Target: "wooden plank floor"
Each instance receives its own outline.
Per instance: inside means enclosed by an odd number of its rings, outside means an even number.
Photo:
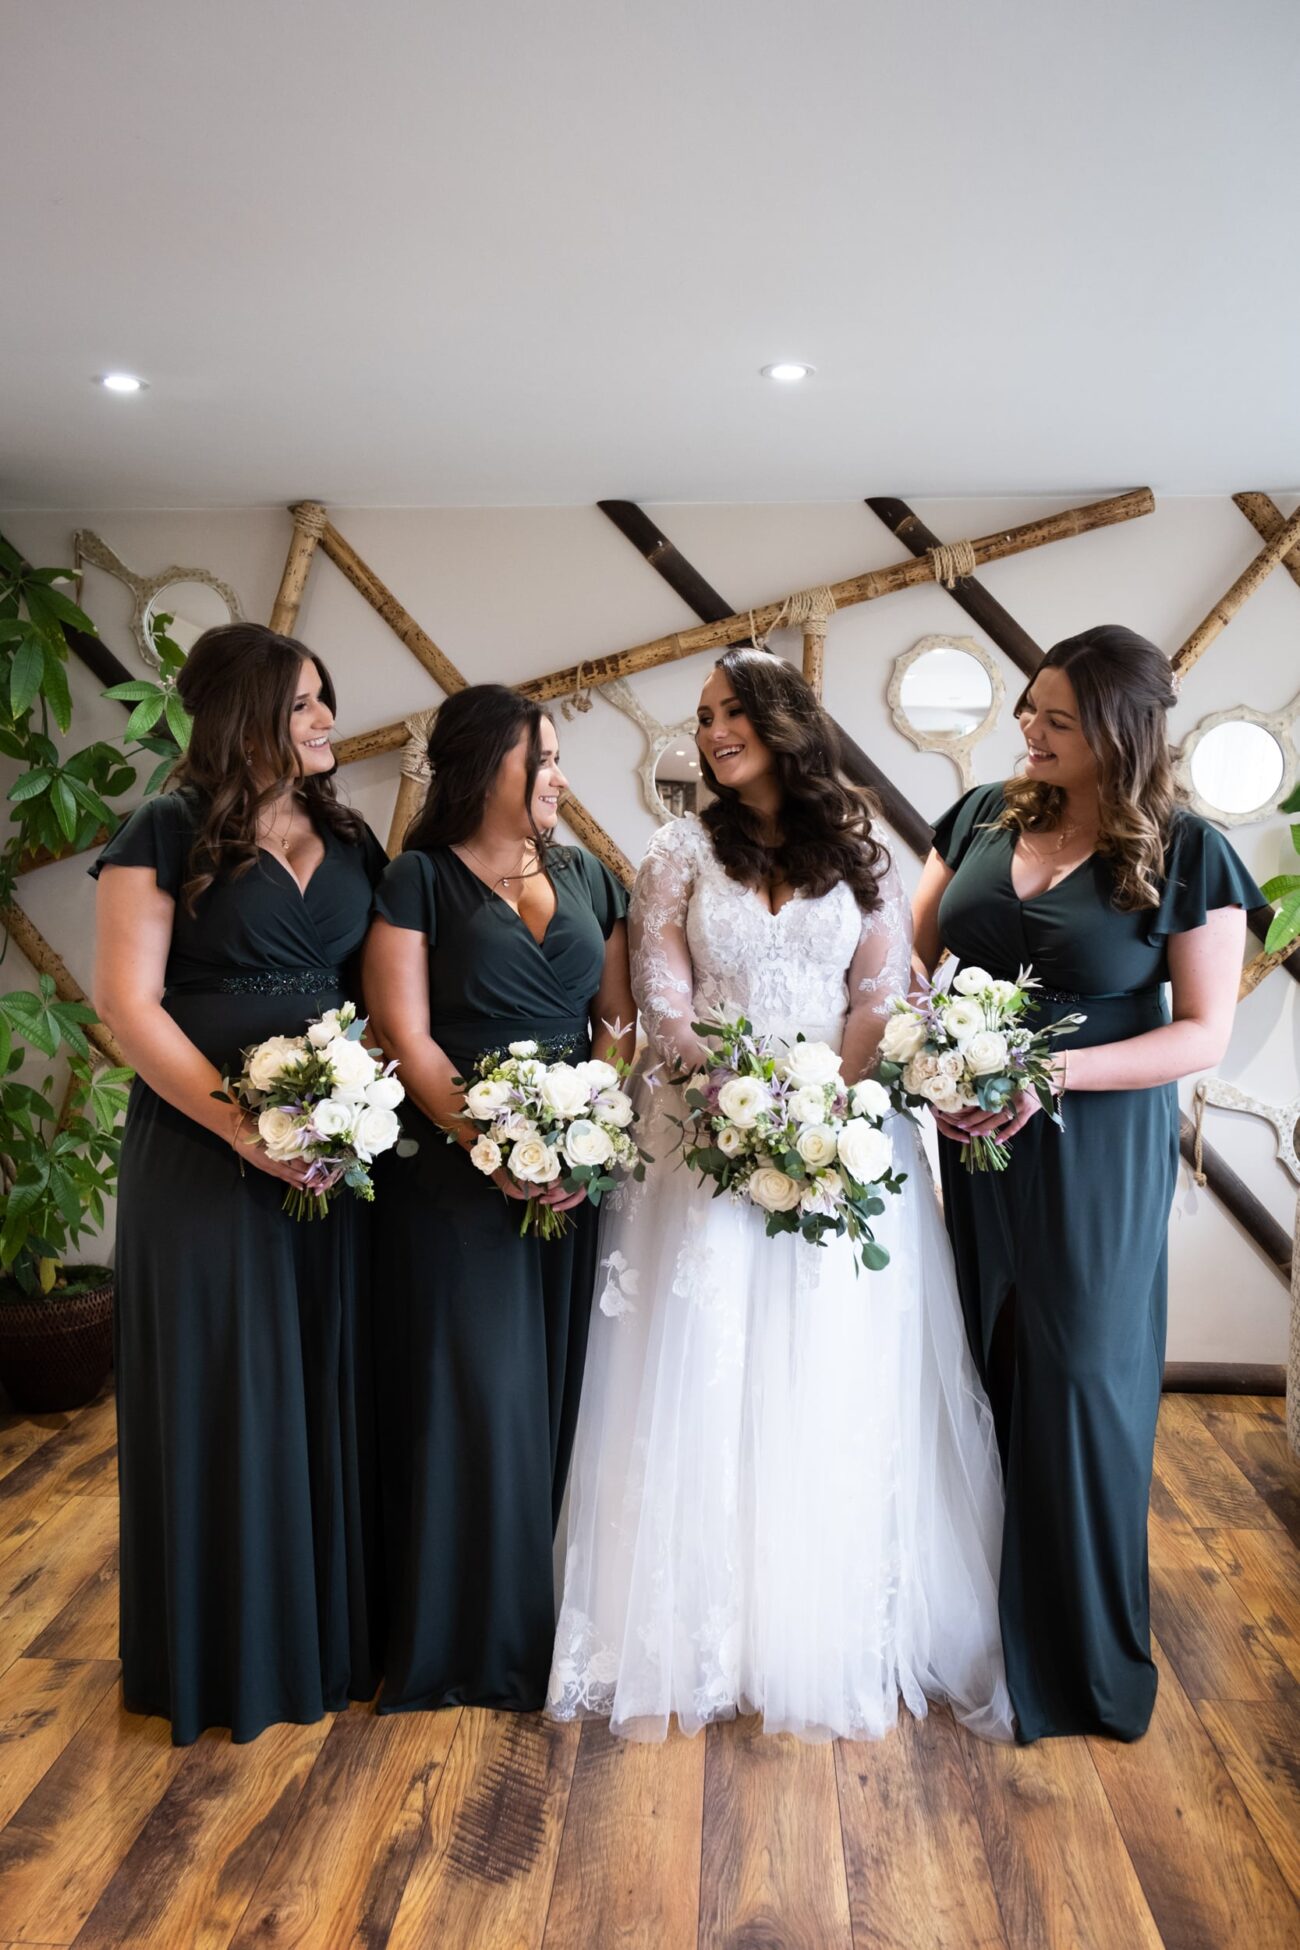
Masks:
[[[882,1742],[814,1746],[761,1737],[744,1721],[656,1747],[616,1742],[601,1724],[556,1728],[541,1720],[469,1711],[379,1719],[359,1706],[316,1727],[277,1727],[241,1749],[217,1733],[176,1751],[162,1722],[124,1715],[117,1692],[113,1413],[107,1398],[72,1416],[0,1417],[0,1946],[165,1946],[165,1950],[608,1950],[995,1950],[1295,1950],[1300,1943],[1300,1468],[1287,1455],[1280,1401],[1172,1396],[1163,1403],[1151,1526],[1153,1612],[1162,1687],[1152,1732],[1134,1746],[1082,1739],[1017,1750],[972,1741],[941,1711]]]

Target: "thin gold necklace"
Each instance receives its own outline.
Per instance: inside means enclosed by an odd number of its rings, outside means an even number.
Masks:
[[[536,876],[539,869],[536,865],[527,872],[523,871],[522,863],[527,857],[528,848],[533,843],[524,841],[520,870],[512,874],[498,875],[490,879],[489,884],[494,888],[498,886],[507,891],[513,881],[520,881]],[[466,840],[459,843],[484,870],[487,874],[491,875],[491,867]]]

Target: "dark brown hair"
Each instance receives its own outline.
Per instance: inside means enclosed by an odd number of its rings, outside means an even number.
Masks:
[[[1170,663],[1156,645],[1125,626],[1097,626],[1054,645],[1038,668],[1059,670],[1068,677],[1077,701],[1081,732],[1097,760],[1100,821],[1097,851],[1113,864],[1114,906],[1128,911],[1159,906],[1169,832],[1181,797],[1174,778],[1167,738],[1166,717],[1176,698]],[[1060,788],[1032,777],[1017,777],[1005,783],[1005,808],[998,823],[1017,831],[1048,831],[1059,823],[1064,800]],[[1016,716],[1027,710],[1030,682],[1015,704]]]
[[[334,775],[302,776],[289,725],[305,659],[314,662],[320,675],[322,697],[333,712],[336,695],[326,666],[303,643],[257,624],[237,623],[208,629],[195,642],[177,679],[177,692],[194,720],[190,742],[173,775],[176,785],[190,789],[201,801],[200,827],[190,852],[182,895],[187,912],[218,876],[238,878],[249,870],[259,858],[258,816],[290,785],[314,821],[354,843],[365,831],[361,816],[338,801]]]
[[[844,881],[865,913],[879,905],[879,883],[890,864],[889,852],[873,837],[871,826],[879,811],[869,793],[850,782],[843,771],[839,733],[808,682],[790,665],[762,650],[733,646],[717,664],[773,760],[782,797],[779,842],[773,846],[763,840],[759,816],[748,808],[734,789],[719,783],[701,747],[700,769],[716,799],[700,813],[720,861],[730,877],[752,887],[777,878],[816,898]]]
[[[545,867],[550,838],[533,821],[531,803],[541,756],[540,728],[549,715],[540,704],[500,684],[479,684],[453,694],[439,708],[430,731],[428,753],[431,777],[424,804],[405,835],[402,849],[427,851],[467,841],[481,825],[488,794],[504,759],[523,733],[527,734],[526,773],[523,803],[540,863]]]

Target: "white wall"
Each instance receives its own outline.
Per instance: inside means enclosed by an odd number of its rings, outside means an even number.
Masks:
[[[688,611],[594,507],[514,510],[334,510],[336,524],[469,679],[520,680],[690,624]],[[1259,542],[1230,501],[1168,500],[1151,517],[992,565],[980,578],[1043,646],[1096,622],[1122,621],[1174,649],[1254,554]],[[744,605],[899,559],[900,547],[863,504],[676,506],[652,511],[679,548],[729,600]],[[1196,1193],[1183,1172],[1171,1225],[1171,1360],[1283,1361],[1288,1297],[1279,1281],[1209,1193]],[[945,756],[918,753],[894,727],[883,700],[892,658],[929,632],[979,633],[941,588],[925,586],[848,611],[830,626],[827,704],[921,810],[933,818],[956,796],[959,781]],[[270,509],[231,513],[0,514],[0,530],[35,562],[66,562],[74,527],[94,528],[141,575],[173,563],[204,565],[234,585],[249,617],[268,617],[291,529],[287,513]],[[317,557],[299,619],[299,633],[327,659],[337,683],[344,734],[390,722],[437,696],[420,667],[322,555]],[[1300,691],[1300,588],[1275,573],[1188,678],[1174,723],[1180,734],[1207,712],[1238,702],[1276,711]],[[635,860],[654,826],[634,776],[642,741],[633,724],[598,699],[589,715],[557,720],[573,787]],[[1222,1075],[1279,1104],[1297,1094],[1295,983],[1275,974],[1242,1006]],[[92,963],[92,891],[81,861],[61,863],[23,881],[22,902],[88,988]],[[1289,1231],[1294,1188],[1274,1158],[1270,1129],[1254,1119],[1212,1110],[1208,1135]],[[945,538],[985,534],[1043,512],[1039,501],[918,502],[917,511]],[[668,722],[691,711],[707,659],[695,659],[634,680],[652,710]],[[118,656],[133,665],[126,591],[91,570],[83,600]],[[385,836],[397,777],[396,755],[349,768],[346,789]],[[1284,869],[1292,854],[1281,817],[1235,832],[1234,840],[1258,880]],[[1009,712],[1019,674],[998,652],[1009,695],[1003,723],[975,755],[980,782],[1007,774],[1019,747]],[[120,710],[97,699],[95,680],[75,672],[76,742],[121,730]],[[2,974],[13,984],[23,971],[14,951]],[[902,846],[899,859],[909,879],[915,864]]]

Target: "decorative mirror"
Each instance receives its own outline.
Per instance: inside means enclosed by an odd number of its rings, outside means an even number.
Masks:
[[[132,630],[141,653],[150,666],[159,667],[153,632],[163,616],[172,618],[163,628],[185,653],[205,629],[243,619],[236,591],[206,569],[171,566],[153,577],[141,577],[127,567],[110,547],[91,531],[79,530],[73,535],[74,563],[79,571],[85,563],[101,569],[125,585],[133,594]]]
[[[896,725],[918,749],[945,752],[956,764],[964,791],[974,785],[971,750],[994,727],[1005,691],[1000,672],[986,649],[974,638],[932,635],[923,638],[895,661],[887,696]]]
[[[1209,715],[1198,723],[1183,742],[1176,759],[1176,771],[1196,811],[1220,825],[1252,823],[1270,817],[1297,774],[1297,754],[1291,730],[1300,705],[1299,696],[1280,712],[1269,717],[1243,705]]]
[[[667,727],[651,713],[623,678],[602,686],[598,694],[638,724],[646,739],[646,751],[639,770],[645,804],[661,823],[699,810],[711,796],[702,778],[695,742],[696,723],[693,717]]]

